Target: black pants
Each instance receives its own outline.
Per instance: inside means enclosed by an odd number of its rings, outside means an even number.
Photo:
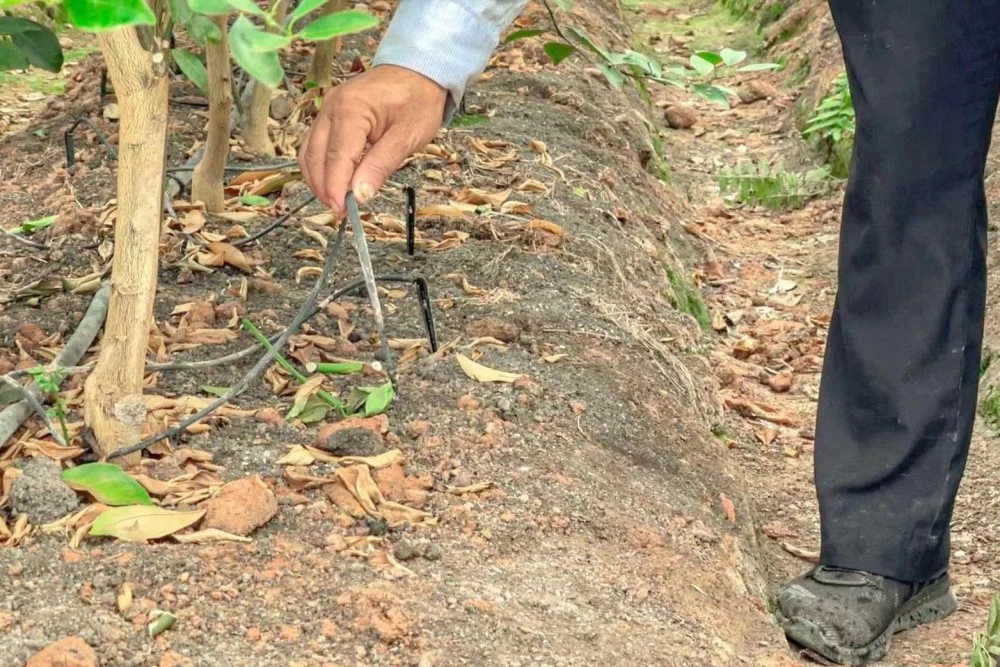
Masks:
[[[975,415],[985,301],[986,204],[983,183],[985,163],[1000,90],[1000,0],[830,0],[842,45],[857,118],[856,143],[844,207],[840,253],[838,294],[829,334],[820,393],[815,461],[821,515],[823,564],[873,572],[905,581],[925,580],[948,567],[949,526],[959,483],[964,470]]]

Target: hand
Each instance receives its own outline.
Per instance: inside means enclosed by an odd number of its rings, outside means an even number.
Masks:
[[[353,191],[361,204],[371,198],[402,162],[433,139],[442,123],[447,95],[447,90],[420,74],[402,67],[381,65],[331,89],[325,96],[320,111],[303,143],[299,161],[304,179],[314,194],[338,215],[343,215],[346,192]]]

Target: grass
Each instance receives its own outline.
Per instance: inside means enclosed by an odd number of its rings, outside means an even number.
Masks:
[[[41,93],[47,96],[60,94],[64,92],[66,85],[66,67],[79,61],[91,53],[99,51],[96,47],[78,47],[69,49],[64,52],[64,70],[59,73],[51,73],[36,69],[31,69],[25,72],[14,72],[0,71],[0,92],[11,93]]]
[[[689,31],[695,36],[689,45],[692,51],[701,50],[716,51],[723,47],[754,51],[761,41],[755,36],[753,27],[741,21],[721,5],[712,5],[710,10],[690,16],[690,5],[686,0],[622,0],[623,7],[631,16],[628,21],[634,32],[635,49],[641,51],[650,44],[651,37],[666,40],[669,35],[683,35]],[[652,6],[676,10],[676,12],[655,15],[642,10]],[[675,17],[679,14],[691,17],[681,21]]]
[[[839,177],[845,177],[848,170],[856,128],[856,120],[853,102],[846,75],[842,73],[833,83],[829,92],[820,102],[812,114],[806,121],[802,133],[804,137],[815,139],[831,166],[832,173]]]
[[[711,327],[711,318],[703,300],[698,290],[684,280],[677,272],[668,267],[664,268],[667,281],[671,289],[671,303],[676,310],[690,315],[695,318],[703,330],[708,331]]]
[[[773,209],[790,209],[799,208],[813,198],[828,193],[833,184],[830,172],[826,167],[802,172],[789,171],[779,166],[772,166],[762,159],[759,163],[745,162],[731,168],[724,169],[718,176],[719,187],[723,196],[745,205],[760,205]]]

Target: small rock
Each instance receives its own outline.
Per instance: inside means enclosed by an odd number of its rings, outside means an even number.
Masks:
[[[437,561],[441,559],[443,555],[443,552],[439,545],[434,544],[430,544],[425,548],[423,555],[424,558],[430,561]]]
[[[778,91],[776,87],[770,84],[760,80],[751,80],[741,85],[737,91],[737,95],[742,102],[746,104],[751,104],[758,101],[773,98],[778,95]]]
[[[22,513],[27,514],[32,524],[45,524],[61,518],[76,510],[79,502],[77,494],[62,481],[60,465],[51,459],[39,457],[30,459],[19,466],[23,474],[14,479],[10,492],[10,507],[15,516]]]
[[[520,330],[518,326],[511,322],[500,318],[492,317],[476,320],[469,323],[466,328],[466,332],[469,337],[474,339],[479,338],[494,338],[505,343],[512,343],[517,341],[520,336]]]
[[[367,429],[380,437],[384,436],[389,430],[389,424],[388,417],[384,414],[369,418],[359,419],[354,418],[324,425],[317,434],[315,441],[316,446],[323,447],[329,437],[337,431],[345,429],[362,428]]]
[[[202,525],[202,529],[213,528],[239,535],[246,535],[270,521],[278,511],[278,503],[273,493],[258,474],[224,485],[216,497],[209,500],[206,504],[206,514]]]
[[[283,95],[279,95],[272,99],[270,103],[270,117],[278,121],[286,120],[292,113],[292,106],[287,97]]]
[[[94,650],[82,638],[73,636],[64,638],[52,644],[28,659],[25,667],[98,667],[100,663]]]
[[[458,399],[458,406],[461,411],[473,411],[478,410],[481,406],[481,402],[474,396],[470,394],[465,394]]]
[[[405,561],[413,559],[420,555],[420,549],[411,542],[404,539],[399,542],[396,546],[393,554],[396,559],[400,561]]]
[[[428,433],[431,427],[430,421],[417,420],[409,422],[406,426],[406,435],[413,439],[418,439]]]
[[[769,378],[768,385],[775,393],[786,393],[792,388],[793,382],[793,376],[791,372],[786,370],[787,371],[782,371]]]
[[[697,121],[697,115],[695,111],[689,107],[678,105],[673,105],[666,108],[663,116],[672,129],[687,129],[692,127]]]
[[[385,446],[381,438],[369,429],[363,428],[344,428],[330,434],[319,448],[339,456],[347,456],[366,457],[377,456],[385,451]]]

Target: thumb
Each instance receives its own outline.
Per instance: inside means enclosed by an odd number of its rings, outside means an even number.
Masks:
[[[369,149],[355,170],[351,188],[361,203],[367,203],[414,150],[411,142],[412,132],[398,124],[389,128]]]

